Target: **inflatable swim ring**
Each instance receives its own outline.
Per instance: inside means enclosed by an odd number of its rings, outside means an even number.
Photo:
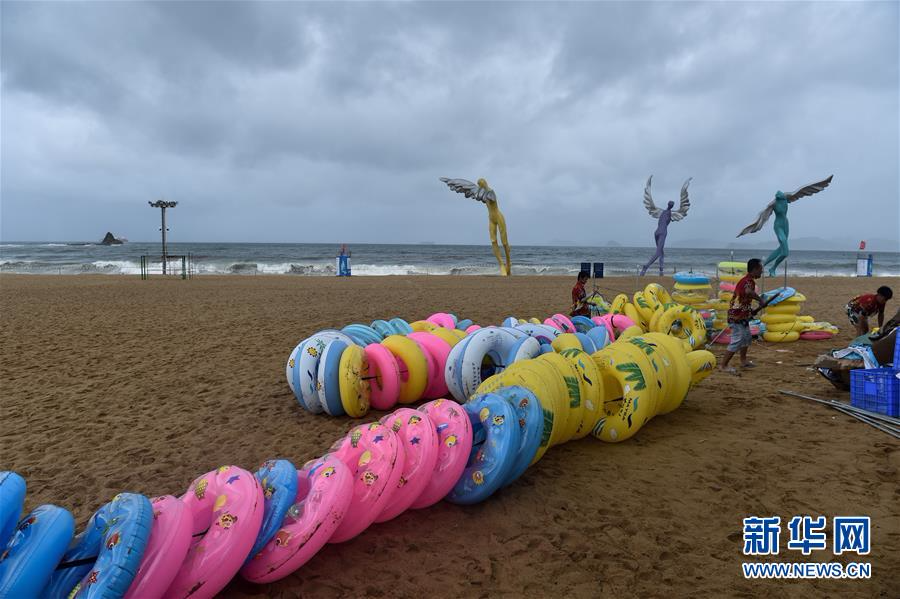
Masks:
[[[344,327],[341,331],[352,339],[354,343],[364,346],[371,343],[377,343],[382,340],[382,336],[375,330],[371,327],[361,324],[351,324]]]
[[[381,342],[393,355],[397,362],[400,374],[400,386],[398,400],[400,404],[407,404],[420,400],[428,382],[428,363],[421,347],[412,339],[405,336],[393,335]]]
[[[324,330],[308,338],[302,347],[295,365],[295,385],[300,394],[299,400],[302,406],[312,413],[321,413],[323,408],[319,398],[317,386],[317,379],[320,359],[323,353],[330,343],[335,340],[340,340],[348,345],[353,344],[353,340],[343,333],[333,330]]]
[[[592,433],[596,438],[608,442],[619,442],[629,438],[653,416],[657,402],[655,396],[657,385],[656,376],[650,367],[641,368],[641,363],[649,365],[649,360],[638,358],[639,353],[630,349],[637,349],[628,344],[619,343],[608,347],[591,356],[603,376],[604,386],[607,390],[607,397],[622,397],[621,401],[605,404],[604,409],[605,415],[597,421]]]
[[[709,285],[709,278],[706,276],[698,273],[684,272],[678,272],[672,277],[677,284],[700,285]]]
[[[370,344],[364,348],[365,356],[369,366],[370,406],[380,410],[387,410],[395,405],[399,396],[400,384],[400,377],[399,366],[390,351],[381,344]]]
[[[424,489],[410,507],[412,509],[419,509],[431,506],[447,495],[462,475],[472,446],[472,432],[471,425],[464,409],[454,402],[444,399],[438,399],[418,407],[419,410],[428,416],[434,425],[438,438],[438,452],[435,466]]]
[[[309,462],[297,474],[296,494],[292,499],[292,504],[274,537],[241,570],[242,577],[254,583],[267,583],[282,579],[300,568],[323,547],[344,518],[353,495],[353,476],[349,468],[339,459],[329,454]]]
[[[344,412],[351,417],[358,418],[363,416],[369,411],[371,392],[371,387],[369,375],[369,367],[365,349],[355,345],[350,345],[342,352],[338,368],[338,385],[340,401]]]
[[[162,597],[177,573],[186,555],[191,543],[192,525],[192,517],[181,500],[171,495],[152,498],[153,521],[149,539],[137,572],[124,599],[140,599],[146,597]]]
[[[83,531],[74,538],[61,561],[67,563],[86,560],[87,564],[58,569],[53,573],[41,594],[48,597],[89,597],[122,596],[127,592],[138,569],[149,539],[153,518],[153,510],[150,502],[145,496],[131,493],[121,493],[94,513]]]
[[[464,405],[473,430],[473,441],[472,452],[462,476],[447,496],[447,500],[453,503],[468,505],[484,501],[504,484],[514,466],[521,443],[521,435],[516,412],[507,400],[498,395],[489,393],[475,397]]]
[[[289,460],[280,459],[265,461],[254,475],[262,489],[264,502],[263,517],[259,532],[246,560],[252,559],[275,535],[294,500],[297,490],[297,470]]]
[[[263,491],[253,474],[236,466],[222,466],[195,479],[181,499],[192,518],[192,542],[186,556],[165,595],[208,599],[215,596],[241,568],[255,541],[261,525],[264,511]]]
[[[66,510],[54,505],[41,505],[19,521],[13,532],[0,560],[0,597],[38,597],[46,594],[42,591],[65,553],[74,533],[75,524],[72,515]]]
[[[24,500],[26,493],[26,484],[24,479],[15,472],[3,471],[0,475],[0,553],[5,548],[17,525],[17,521],[23,510]]]
[[[398,485],[403,469],[405,455],[400,446],[400,440],[391,429],[379,423],[356,426],[348,435],[336,443],[333,455],[344,463],[350,470],[354,477],[352,498],[342,521],[328,541],[330,543],[340,543],[354,538],[371,525],[389,502]]]
[[[327,345],[320,358],[317,375],[317,393],[321,407],[329,416],[340,416],[345,414],[340,392],[340,366],[342,354],[350,345],[341,340],[337,339]]]
[[[382,424],[389,427],[397,435],[404,457],[401,475],[389,501],[374,522],[386,522],[396,517],[408,509],[425,489],[433,474],[438,457],[439,441],[435,424],[426,413],[413,409],[401,408],[381,419]]]
[[[791,342],[799,340],[799,332],[767,332],[763,334],[763,340],[770,342]]]
[[[517,422],[520,428],[520,443],[514,463],[502,486],[507,486],[519,478],[531,464],[535,456],[543,434],[544,421],[542,408],[538,399],[529,389],[519,386],[499,387],[494,393],[507,401],[513,408],[518,418]]]
[[[459,356],[456,366],[456,375],[462,398],[456,397],[462,401],[471,396],[484,379],[502,370],[507,365],[502,362],[502,356],[507,354],[517,339],[506,330],[501,328],[487,328],[479,331],[470,336]]]
[[[588,435],[596,423],[603,415],[603,405],[604,397],[601,376],[589,353],[578,350],[564,350],[561,355],[575,366],[578,373],[583,407],[581,418],[573,438],[580,439]]]
[[[784,301],[790,298],[796,294],[796,289],[789,287],[780,287],[760,294],[763,300],[769,302],[769,306],[775,306]]]

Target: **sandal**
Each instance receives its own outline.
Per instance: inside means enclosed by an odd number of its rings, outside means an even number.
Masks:
[[[724,373],[730,374],[734,376],[740,376],[740,373],[733,367],[730,366],[725,368],[720,368],[719,370]]]

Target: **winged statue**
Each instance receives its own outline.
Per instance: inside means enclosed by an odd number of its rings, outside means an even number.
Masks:
[[[463,194],[465,197],[474,199],[483,203],[487,206],[489,219],[489,231],[492,249],[499,266],[501,275],[508,276],[511,271],[510,247],[508,242],[505,218],[499,209],[495,192],[489,186],[485,179],[481,178],[475,183],[465,179],[440,177],[440,180],[446,184],[452,191]],[[498,230],[505,253],[505,265],[502,259],[497,238]]]
[[[760,231],[774,212],[775,216],[774,229],[779,245],[767,258],[763,264],[770,265],[769,276],[774,276],[776,269],[789,255],[788,239],[789,235],[789,224],[787,216],[788,205],[804,197],[810,196],[822,191],[830,185],[833,175],[823,180],[803,186],[791,193],[785,193],[780,190],[776,192],[775,197],[759,214],[756,221],[741,230],[737,237]]]
[[[658,260],[660,276],[664,273],[664,249],[668,227],[671,221],[681,221],[686,217],[691,205],[689,199],[688,188],[692,178],[688,178],[681,187],[680,201],[678,210],[673,210],[675,203],[670,200],[665,209],[658,208],[653,201],[651,190],[652,174],[648,179],[644,191],[644,205],[651,217],[658,219],[658,225],[654,235],[654,239],[656,246],[656,252],[653,256],[642,268],[641,275],[643,276],[652,264]]]

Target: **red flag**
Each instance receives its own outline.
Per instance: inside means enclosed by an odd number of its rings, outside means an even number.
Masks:
[[[859,250],[865,250],[866,246],[866,241],[864,240],[860,241]]]

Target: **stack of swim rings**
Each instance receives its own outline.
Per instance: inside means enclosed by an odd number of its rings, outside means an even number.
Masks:
[[[770,304],[765,308],[761,321],[765,324],[764,340],[777,343],[797,341],[803,329],[803,323],[800,319],[799,313],[806,298],[791,287],[781,287],[763,293],[761,297]]]
[[[838,333],[838,328],[830,323],[826,322],[818,322],[811,316],[799,314],[806,299],[803,294],[790,287],[773,289],[763,294],[764,299],[773,298],[760,320],[765,324],[766,331],[763,337],[766,341],[777,342],[790,342],[798,340],[822,340],[829,339]]]
[[[371,406],[381,410],[390,409],[398,403],[407,404],[421,400],[439,398],[446,394],[442,376],[444,365],[452,347],[466,336],[466,331],[473,332],[481,328],[468,320],[459,321],[452,314],[436,313],[426,320],[409,323],[399,318],[373,321],[372,325],[352,324],[340,330],[323,330],[301,341],[290,354],[286,367],[286,376],[290,387],[301,407],[313,413],[326,413],[333,416],[346,414],[355,417],[363,417]]]
[[[692,306],[698,309],[707,309],[711,306],[710,297],[712,294],[712,289],[709,277],[701,274],[686,272],[679,272],[673,276],[675,283],[672,298],[675,302]]]

